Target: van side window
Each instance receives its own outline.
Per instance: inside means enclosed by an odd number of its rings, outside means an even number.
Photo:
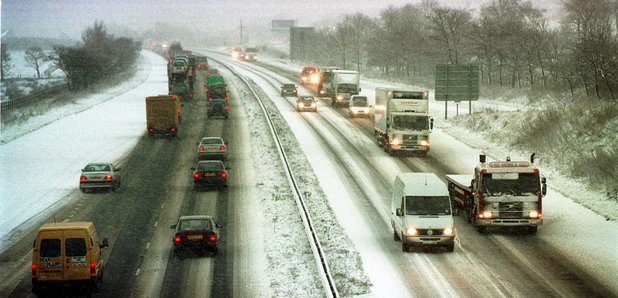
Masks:
[[[61,247],[61,243],[60,239],[43,239],[41,240],[40,251],[40,257],[56,257],[60,256]]]
[[[67,257],[76,256],[85,256],[86,254],[86,246],[85,239],[83,238],[67,238],[65,241],[65,252]]]

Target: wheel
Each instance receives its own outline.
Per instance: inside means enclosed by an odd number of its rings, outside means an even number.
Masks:
[[[404,243],[402,243],[402,252],[408,252],[408,246]]]
[[[477,226],[479,225],[475,226],[477,231],[481,234],[482,234],[486,233],[487,227],[485,226]]]
[[[454,243],[450,243],[452,244],[448,244],[446,247],[447,251],[452,252],[454,251]]]
[[[115,183],[112,187],[112,191],[114,192],[118,192],[119,186],[120,188],[120,183]]]
[[[82,193],[86,193],[86,189],[84,188],[80,188],[80,190]]]
[[[32,281],[32,288],[31,290],[35,295],[40,296],[41,290],[41,285],[36,281]]]
[[[538,229],[538,226],[531,226],[529,227],[528,228],[528,233],[531,234],[536,234]]]

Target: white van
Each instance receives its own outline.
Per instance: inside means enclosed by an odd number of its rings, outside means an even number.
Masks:
[[[449,251],[454,251],[454,244],[455,232],[451,204],[447,187],[434,173],[400,173],[396,177],[393,187],[391,205],[391,223],[393,228],[395,241],[402,241],[402,251],[406,252],[413,247],[426,246],[443,246]]]

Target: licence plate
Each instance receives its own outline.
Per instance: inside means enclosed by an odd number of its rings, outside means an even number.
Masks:
[[[91,176],[90,179],[101,179],[101,176]]]
[[[204,173],[204,176],[210,177],[215,176],[215,173],[209,172],[208,173]]]
[[[47,273],[41,272],[40,275],[40,279],[45,280],[55,280],[62,279],[62,273]]]
[[[189,240],[201,240],[203,239],[203,235],[188,235],[187,238]]]

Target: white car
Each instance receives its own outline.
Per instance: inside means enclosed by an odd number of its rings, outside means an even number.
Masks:
[[[89,163],[81,170],[82,172],[79,185],[81,191],[85,192],[89,190],[98,190],[105,189],[114,191],[117,191],[120,186],[120,180],[121,176],[119,172],[121,168],[117,168],[111,163]]]
[[[197,153],[198,160],[220,159],[225,162],[227,153],[227,147],[224,141],[221,137],[203,137],[198,144]]]

